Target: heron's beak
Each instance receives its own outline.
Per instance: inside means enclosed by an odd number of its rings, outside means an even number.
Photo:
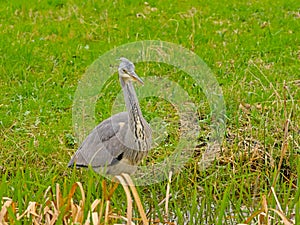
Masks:
[[[143,85],[144,83],[142,79],[133,71],[132,72],[131,71],[129,75],[136,81]]]

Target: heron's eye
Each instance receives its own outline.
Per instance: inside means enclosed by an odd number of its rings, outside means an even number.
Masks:
[[[123,74],[124,73],[127,73],[126,69],[122,69]]]

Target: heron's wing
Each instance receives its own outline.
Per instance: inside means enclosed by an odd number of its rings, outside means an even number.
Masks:
[[[111,117],[101,122],[87,137],[77,151],[70,161],[68,166],[73,166],[75,163],[77,167],[88,167],[90,164],[93,168],[109,166],[115,162],[113,161],[119,160],[122,156],[127,147],[124,144],[124,138],[126,134],[128,127],[128,112],[122,112]]]

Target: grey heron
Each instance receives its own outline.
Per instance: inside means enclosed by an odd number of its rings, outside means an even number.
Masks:
[[[143,116],[139,104],[133,85],[135,81],[143,84],[142,80],[135,72],[135,67],[133,63],[127,59],[122,57],[118,70],[120,83],[123,91],[127,112],[123,112],[116,114],[100,123],[86,138],[71,159],[68,165],[70,167],[76,166],[77,167],[87,167],[91,166],[93,170],[99,173],[105,173],[111,175],[119,175],[123,173],[131,174],[135,172],[137,168],[137,166],[147,154],[151,147],[151,128]]]

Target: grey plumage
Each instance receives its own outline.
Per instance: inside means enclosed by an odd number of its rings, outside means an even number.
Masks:
[[[75,167],[86,167],[91,166],[96,172],[114,175],[118,175],[122,173],[126,173],[130,174],[134,173],[139,163],[147,154],[151,147],[151,129],[149,125],[142,115],[139,104],[132,82],[137,81],[143,84],[143,82],[134,71],[135,69],[134,64],[125,58],[120,58],[121,62],[118,69],[119,74],[119,78],[123,91],[127,112],[123,112],[116,114],[100,123],[87,137],[83,142],[68,164],[69,167],[77,166]]]

